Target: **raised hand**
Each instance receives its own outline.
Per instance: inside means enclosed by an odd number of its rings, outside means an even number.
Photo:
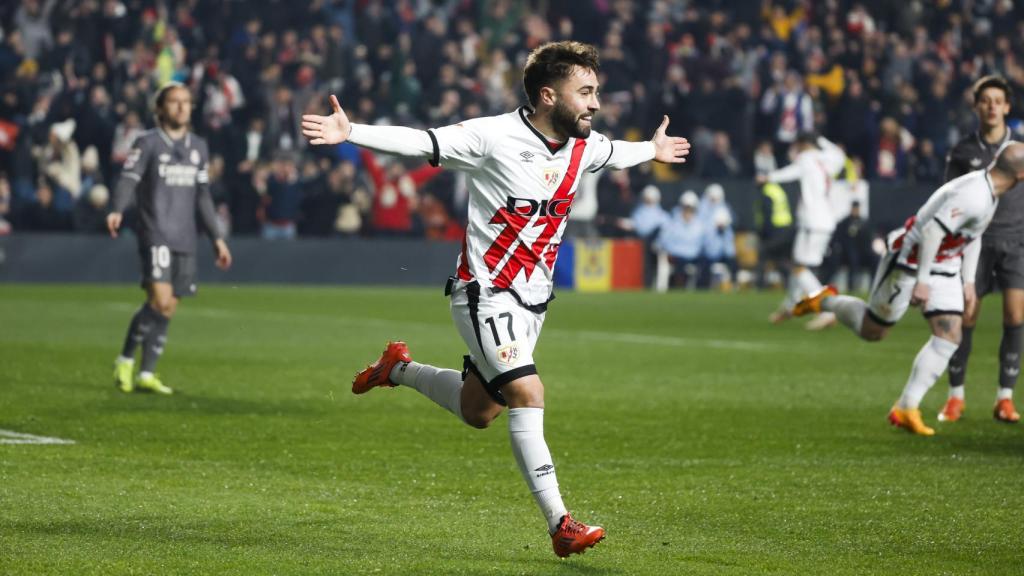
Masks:
[[[302,132],[312,145],[337,144],[345,141],[351,133],[351,124],[346,114],[341,107],[335,95],[330,95],[330,102],[334,112],[329,116],[307,114],[302,116]]]
[[[656,131],[651,141],[655,146],[656,151],[654,160],[665,163],[684,163],[689,152],[691,146],[686,138],[667,136],[666,131],[669,124],[669,117],[665,115],[661,124]]]

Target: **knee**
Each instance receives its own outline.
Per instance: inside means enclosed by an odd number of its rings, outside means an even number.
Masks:
[[[483,413],[477,413],[469,414],[463,413],[463,419],[466,423],[468,425],[476,429],[485,429],[489,427],[496,418],[497,414]]]
[[[866,329],[861,331],[861,338],[866,341],[871,342],[877,342],[883,340],[887,334],[887,330],[881,329],[882,330],[874,329]]]
[[[1004,312],[1003,319],[1003,325],[1010,328],[1017,327],[1024,325],[1024,310],[1010,310]]]
[[[149,304],[154,310],[165,317],[170,318],[176,310],[177,302],[172,298],[153,298]]]

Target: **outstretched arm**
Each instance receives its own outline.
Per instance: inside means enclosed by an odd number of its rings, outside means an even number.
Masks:
[[[379,152],[412,157],[430,157],[433,152],[433,144],[427,132],[411,128],[394,126],[378,126],[351,123],[335,96],[331,94],[330,99],[333,112],[328,116],[307,114],[302,116],[302,133],[312,145],[333,145],[347,141]]]
[[[664,163],[685,163],[691,146],[686,138],[667,136],[666,131],[669,121],[669,116],[664,116],[663,121],[650,141],[642,142],[631,142],[616,140],[611,145],[611,150],[607,162],[593,171],[603,168],[621,169],[631,167],[652,160]]]

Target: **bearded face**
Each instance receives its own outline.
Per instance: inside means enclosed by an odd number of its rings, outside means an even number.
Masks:
[[[582,112],[575,108],[563,100],[559,100],[555,105],[552,112],[552,126],[560,133],[576,138],[584,139],[588,138],[591,132],[592,116],[592,112],[585,108]]]

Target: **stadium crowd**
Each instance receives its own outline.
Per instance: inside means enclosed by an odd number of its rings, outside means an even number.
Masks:
[[[344,144],[324,150],[307,148],[298,130],[303,112],[324,112],[330,92],[337,95],[355,121],[429,127],[511,110],[524,101],[518,73],[529,50],[545,42],[570,38],[598,45],[602,60],[602,107],[595,128],[615,138],[638,139],[655,129],[663,113],[671,116],[673,133],[686,135],[697,148],[682,169],[642,169],[602,175],[596,186],[595,230],[620,234],[650,185],[691,176],[723,180],[748,179],[788,162],[787,149],[801,131],[818,131],[843,147],[869,179],[940,182],[946,150],[977,124],[970,104],[970,84],[983,74],[1002,74],[1015,89],[1014,111],[1019,110],[1024,87],[1024,3],[1007,0],[810,1],[638,0],[392,0],[17,0],[0,6],[0,233],[40,230],[102,233],[111,190],[134,138],[153,123],[150,95],[169,80],[182,81],[193,90],[193,129],[210,141],[210,176],[220,218],[232,234],[281,238],[348,235],[460,238],[466,210],[465,190],[456,175],[415,162],[396,161]],[[726,216],[710,214],[701,219],[721,225]],[[679,213],[695,208],[689,196]],[[690,251],[671,249],[684,260]]]

